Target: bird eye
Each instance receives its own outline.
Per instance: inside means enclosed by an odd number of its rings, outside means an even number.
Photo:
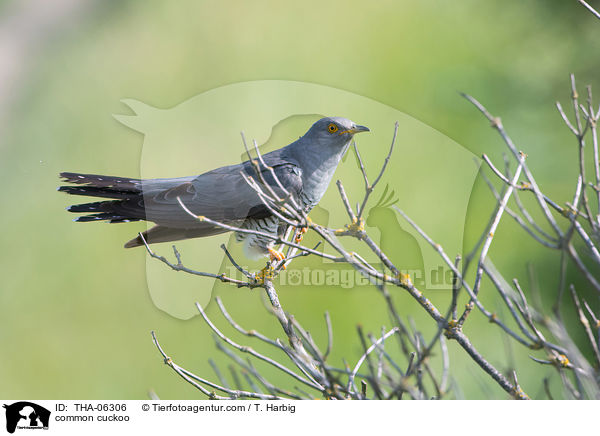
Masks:
[[[338,131],[338,126],[333,123],[332,123],[328,125],[328,130],[330,133],[334,133]]]

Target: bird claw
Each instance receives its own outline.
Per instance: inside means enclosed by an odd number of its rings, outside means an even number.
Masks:
[[[305,233],[307,232],[308,228],[306,227],[301,227],[297,229],[295,237],[295,241],[296,243],[300,243],[302,240]]]
[[[285,260],[285,255],[281,252],[277,250],[271,248],[270,247],[268,251],[270,256],[270,261],[273,262],[278,261],[276,262],[281,262]],[[283,269],[285,269],[285,265],[283,265]]]

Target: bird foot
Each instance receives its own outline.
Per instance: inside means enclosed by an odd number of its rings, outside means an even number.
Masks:
[[[277,272],[273,265],[274,262],[282,262],[286,259],[282,252],[269,247],[268,251],[270,258],[270,260],[265,267],[255,274],[253,274],[254,279],[258,285],[262,285],[268,280],[272,280],[276,276]],[[286,269],[285,264],[281,264],[281,269]]]
[[[299,227],[301,228],[297,228],[295,238],[294,238],[296,243],[300,243],[302,240],[305,233],[307,232],[308,228],[306,227]]]
[[[280,251],[276,250],[272,248],[269,248],[268,250],[270,257],[270,261],[273,262],[278,261],[276,262],[281,262],[285,260],[285,255]],[[283,265],[283,269],[285,269],[285,265]]]

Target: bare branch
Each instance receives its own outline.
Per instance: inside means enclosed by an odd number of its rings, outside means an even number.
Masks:
[[[361,205],[358,210],[357,219],[360,221],[365,209],[368,200],[370,196],[374,189],[381,179],[386,169],[392,154],[396,140],[399,123],[396,121],[393,135],[391,143],[388,154],[385,159],[381,169],[379,173],[374,182],[370,185],[368,185],[368,181],[362,164],[362,160],[359,155],[357,146],[355,149],[359,158],[359,162],[361,162],[361,169],[363,173],[365,180],[366,191]]]
[[[513,191],[512,185],[515,184],[519,177],[525,161],[525,155],[521,152],[519,163],[511,184],[506,191],[505,195],[499,203],[497,211],[490,227],[489,232],[483,245],[479,258],[475,281],[473,288],[473,292],[476,296],[479,292],[481,284],[481,280],[483,275],[483,264],[484,262],[503,213],[509,199]],[[459,325],[463,325],[472,308],[474,303],[473,299],[470,305],[468,305],[459,321]]]
[[[600,13],[590,6],[586,1],[582,0],[577,0],[577,1],[590,11],[593,15],[600,19]]]
[[[287,374],[306,385],[317,390],[321,390],[323,388],[300,376],[278,362],[257,352],[249,347],[240,345],[235,342],[223,334],[210,320],[205,313],[200,304],[196,303],[196,307],[206,323],[216,333],[219,338],[234,348],[242,352],[247,353],[273,366]]]
[[[349,378],[347,390],[350,391],[352,385],[357,392],[355,384],[354,383],[354,379],[360,367],[364,361],[372,351],[376,349],[378,344],[382,343],[384,341],[390,336],[395,333],[399,331],[398,327],[394,327],[369,347],[361,357],[358,361],[351,373]]]

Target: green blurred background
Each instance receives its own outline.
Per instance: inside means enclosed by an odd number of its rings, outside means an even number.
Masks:
[[[119,100],[132,97],[159,108],[169,108],[205,91],[240,81],[278,79],[319,83],[369,97],[421,120],[478,155],[484,152],[499,160],[504,148],[480,114],[457,94],[460,90],[475,96],[502,119],[547,193],[564,204],[575,187],[576,144],[562,124],[553,103],[558,99],[568,106],[570,73],[575,73],[581,86],[591,83],[600,93],[599,64],[600,23],[574,0],[485,2],[463,1],[306,2],[291,4],[268,2],[238,2],[80,1],[60,0],[51,7],[40,1],[5,1],[0,4],[0,48],[3,52],[0,94],[0,182],[3,188],[0,274],[3,283],[0,295],[0,398],[141,399],[152,389],[162,398],[201,398],[200,394],[164,366],[150,339],[150,330],[156,330],[165,349],[178,363],[195,373],[214,377],[207,360],[225,361],[215,347],[209,330],[200,318],[183,321],[158,310],[148,296],[144,251],[120,248],[143,224],[76,226],[64,209],[72,200],[55,192],[60,170],[139,177],[142,136],[116,121],[111,114],[128,112]],[[383,303],[374,290],[309,287],[282,292],[281,301],[321,343],[325,339],[322,312],[330,311],[335,331],[333,362],[355,361],[361,353],[354,326],[359,323],[375,333],[388,322]],[[527,282],[527,262],[538,272],[547,305],[553,302],[559,257],[528,240],[514,223],[504,220],[491,254],[498,268]],[[542,397],[541,373],[553,374],[528,360],[529,351],[517,345],[508,350],[499,331],[476,312],[465,329],[476,347],[502,371],[516,364],[523,388],[533,397]],[[240,323],[276,337],[281,334],[275,320],[265,314],[258,291],[232,289],[221,294]],[[455,345],[450,343],[452,372],[465,398],[507,398]],[[494,207],[486,187],[478,180],[470,202],[465,240],[469,247]],[[406,295],[396,296],[401,316],[410,317],[429,336],[436,328]],[[483,290],[485,304],[499,308],[490,286]],[[220,321],[216,305],[209,305],[208,313]],[[432,162],[428,178],[435,178],[437,163]],[[442,308],[448,296],[434,296]],[[199,279],[199,286],[213,287],[211,281]],[[363,189],[359,179],[348,190]],[[575,319],[568,305],[564,317]],[[569,278],[579,283],[574,271]]]

